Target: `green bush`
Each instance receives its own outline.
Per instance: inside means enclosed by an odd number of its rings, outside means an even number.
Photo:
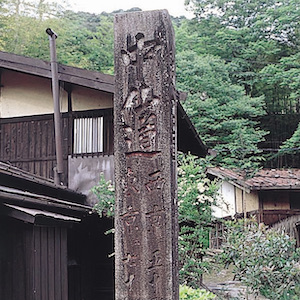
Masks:
[[[114,215],[115,194],[115,190],[114,186],[111,181],[106,181],[106,180],[103,173],[100,174],[100,179],[98,185],[97,185],[92,188],[92,192],[96,195],[99,200],[97,204],[94,206],[94,210],[100,215],[100,217],[106,216],[109,217],[113,217]]]
[[[226,265],[233,264],[234,268],[235,277],[249,287],[251,291],[257,294],[261,294],[269,299],[275,300],[300,299],[300,267],[299,262],[300,254],[299,249],[295,250],[295,241],[285,234],[271,229],[268,230],[264,225],[258,225],[255,220],[241,220],[237,221],[232,221],[227,223],[227,232],[226,243],[223,244],[223,252],[220,257],[221,261]]]
[[[216,296],[212,293],[203,289],[194,289],[185,285],[180,285],[179,294],[179,296],[180,300],[206,300],[215,299]]]
[[[209,264],[202,259],[209,245],[209,234],[212,217],[212,207],[216,202],[216,198],[218,187],[218,183],[207,178],[205,171],[208,162],[191,155],[180,154],[178,157],[178,199],[179,221],[180,228],[179,237],[179,261],[180,267],[179,274],[180,284],[187,284],[192,287],[198,288],[202,281],[202,276],[209,268]]]
[[[209,234],[211,218],[212,205],[216,204],[216,198],[218,187],[217,181],[212,181],[208,179],[205,173],[205,168],[208,162],[191,155],[178,154],[178,205],[180,230],[179,235],[179,274],[180,284],[187,284],[192,287],[197,288],[201,284],[202,278],[202,274],[209,269],[209,264],[202,259],[209,245]],[[114,217],[114,187],[110,182],[106,182],[103,174],[101,174],[99,184],[92,189],[100,201],[93,207],[101,217],[106,216]]]

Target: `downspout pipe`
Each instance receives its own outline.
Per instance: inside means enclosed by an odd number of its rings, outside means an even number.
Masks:
[[[56,158],[57,165],[54,169],[54,180],[56,184],[60,185],[62,181],[63,165],[62,137],[61,124],[60,102],[59,95],[58,67],[56,51],[56,41],[57,35],[50,27],[45,30],[49,37],[50,51],[51,64],[52,84],[52,91],[54,107],[54,124],[55,136]]]

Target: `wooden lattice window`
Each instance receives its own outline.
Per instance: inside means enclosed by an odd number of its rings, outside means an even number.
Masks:
[[[73,126],[74,130],[74,134],[73,153],[75,154],[92,153],[96,153],[103,152],[103,117],[102,116],[98,117],[86,117],[78,118],[74,119],[74,122]]]

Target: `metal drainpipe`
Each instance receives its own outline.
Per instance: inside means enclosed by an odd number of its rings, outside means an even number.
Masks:
[[[50,51],[51,62],[52,84],[52,91],[54,107],[54,125],[55,135],[56,157],[57,164],[54,170],[54,180],[56,184],[60,185],[62,181],[63,165],[62,139],[61,128],[61,117],[60,108],[59,91],[58,70],[58,66],[56,52],[56,42],[57,34],[48,27],[45,32],[49,35]]]

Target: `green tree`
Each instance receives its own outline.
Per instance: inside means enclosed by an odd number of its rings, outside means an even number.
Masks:
[[[45,34],[45,30],[47,27],[58,28],[62,28],[64,27],[60,19],[63,8],[54,3],[41,1],[26,1],[16,0],[14,1],[4,1],[0,11],[0,21],[2,24],[0,31],[1,50],[27,56],[43,59],[49,59],[49,44],[47,35]]]
[[[261,152],[258,147],[258,143],[263,141],[266,132],[260,129],[256,118],[265,114],[263,97],[251,97],[246,94],[244,88],[236,84],[233,84],[229,74],[231,66],[218,57],[209,55],[198,55],[192,51],[183,51],[177,55],[178,77],[178,89],[188,92],[189,96],[184,105],[185,108],[192,119],[201,137],[207,145],[218,152],[213,162],[221,165],[246,169],[257,168],[263,159]]]
[[[64,20],[69,26],[62,34],[61,54],[59,57],[62,63],[86,69],[99,71],[112,74],[113,72],[113,20],[112,16],[90,14],[81,12],[77,13],[69,11],[64,15]],[[63,49],[68,49],[68,51],[63,51]]]
[[[76,13],[65,9],[64,7],[53,2],[43,0],[35,1],[31,1],[15,0],[10,2],[5,0],[1,2],[0,11],[0,49],[4,51],[41,59],[49,60],[49,46],[48,37],[45,32],[46,28],[50,27],[58,34],[57,45],[57,50],[58,62],[82,68],[109,73],[113,73],[113,19],[111,15],[104,14],[98,15],[80,12]]]
[[[282,65],[282,69],[286,70],[284,64],[284,59],[299,53],[300,11],[300,3],[296,0],[269,0],[265,1],[259,0],[250,1],[240,0],[235,1],[223,0],[191,0],[187,2],[198,17],[189,26],[189,31],[193,32],[193,36],[197,36],[198,46],[191,48],[199,54],[203,53],[216,55],[231,63],[232,67],[230,75],[233,82],[244,86],[247,93],[253,97],[264,96],[268,113],[274,113],[291,112],[290,101],[294,102],[291,107],[295,107],[296,102],[291,91],[285,88],[285,73],[277,74],[276,82],[270,82],[269,64]]]

